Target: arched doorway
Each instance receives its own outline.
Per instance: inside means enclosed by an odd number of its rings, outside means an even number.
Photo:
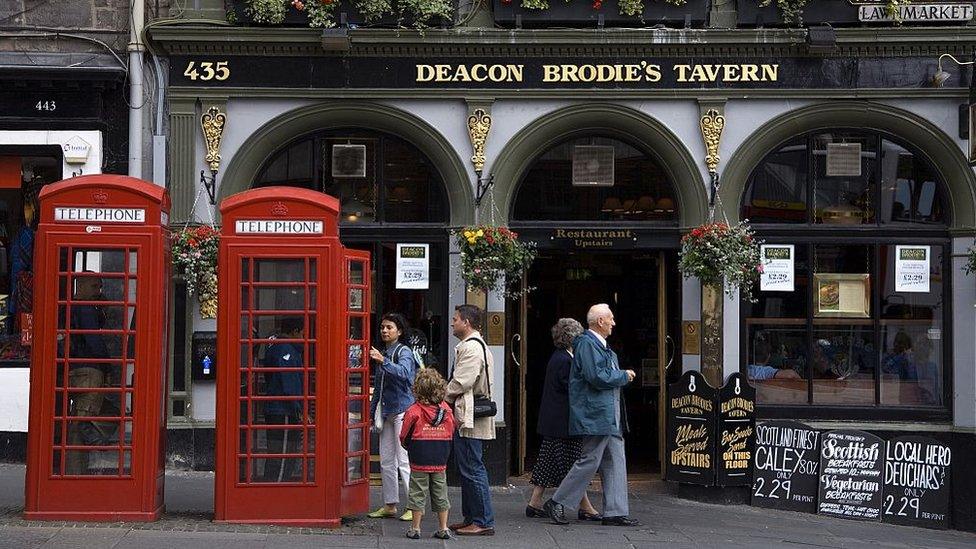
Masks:
[[[666,334],[677,332],[680,321],[680,285],[676,265],[682,204],[671,173],[649,147],[617,132],[596,130],[564,134],[528,161],[514,188],[509,208],[511,226],[538,247],[539,255],[525,278],[532,291],[509,307],[513,329],[513,351],[520,359],[511,383],[517,433],[513,442],[513,472],[517,474],[532,466],[541,438],[535,433],[548,359],[554,350],[550,329],[560,317],[574,318],[584,324],[588,308],[595,303],[609,303],[618,324],[608,342],[620,357],[621,367],[637,371],[638,379],[623,391],[631,431],[627,436],[628,469],[631,474],[659,473],[662,429],[660,407],[668,373],[666,366],[673,353]],[[676,377],[680,368],[671,370]]]
[[[370,252],[372,259],[370,277],[372,289],[370,319],[373,334],[378,334],[380,317],[387,312],[401,312],[409,323],[408,341],[423,357],[427,367],[436,368],[446,375],[449,361],[449,262],[448,229],[451,205],[440,166],[413,143],[394,133],[358,127],[349,127],[317,131],[303,135],[279,148],[259,167],[253,180],[253,187],[289,186],[313,189],[338,198],[340,203],[340,239],[345,246]],[[409,257],[420,255],[427,258],[427,271],[422,280],[406,279],[398,265],[398,256]],[[379,472],[377,435],[373,435],[371,473],[375,476]],[[349,409],[350,419],[368,411]]]

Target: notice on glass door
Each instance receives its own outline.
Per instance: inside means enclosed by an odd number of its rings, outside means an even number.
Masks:
[[[761,245],[761,260],[763,267],[761,275],[761,291],[771,291],[794,292],[794,275],[795,253],[794,245],[767,245]]]
[[[895,292],[922,293],[928,293],[930,289],[930,246],[918,246],[896,245],[895,250]]]
[[[430,277],[429,244],[396,244],[396,281],[395,288],[400,289],[428,289]]]

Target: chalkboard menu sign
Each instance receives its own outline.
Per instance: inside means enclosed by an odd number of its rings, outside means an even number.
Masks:
[[[884,474],[885,442],[878,437],[866,432],[854,430],[836,430],[826,432],[823,436],[820,455],[820,484],[818,514],[867,521],[879,521],[881,517],[882,493]]]
[[[716,484],[720,486],[748,486],[751,482],[752,456],[754,444],[755,403],[756,391],[741,373],[734,373],[728,377],[724,385],[719,392],[719,404],[717,433]]]
[[[812,513],[816,512],[818,481],[818,471],[820,456],[819,432],[799,422],[784,420],[762,421],[755,426],[755,447],[753,453],[753,464],[752,505],[762,507]]]
[[[944,529],[949,527],[949,502],[952,453],[949,447],[931,438],[912,436],[906,436],[888,440],[885,458],[883,521],[898,524]]]
[[[686,372],[676,383],[669,385],[666,475],[668,480],[703,485],[713,485],[715,478],[714,466],[716,414],[715,406],[716,390],[708,384],[699,372]]]

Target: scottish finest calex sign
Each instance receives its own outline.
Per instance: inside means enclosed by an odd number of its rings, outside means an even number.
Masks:
[[[906,436],[888,440],[885,458],[883,521],[898,524],[944,529],[949,527],[949,502],[952,455],[950,447],[931,438],[912,436]]]
[[[755,401],[756,391],[741,373],[734,373],[728,377],[725,384],[719,392],[718,433],[717,442],[718,448],[716,460],[716,484],[720,486],[750,486],[751,477],[755,416]]]
[[[820,450],[819,432],[799,422],[784,420],[759,422],[755,427],[755,447],[753,453],[753,463],[752,506],[781,509],[812,513],[816,512]]]
[[[866,432],[854,430],[835,430],[824,433],[821,447],[820,482],[818,513],[856,520],[879,521],[881,517],[882,491],[884,476],[885,442],[878,437]]]
[[[667,480],[703,485],[713,485],[715,478],[715,468],[713,460],[715,454],[716,400],[716,390],[708,384],[699,372],[687,372],[674,384],[669,385],[666,473]]]

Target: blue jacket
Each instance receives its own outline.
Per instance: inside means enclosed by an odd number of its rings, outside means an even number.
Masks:
[[[265,377],[267,381],[266,392],[267,396],[304,396],[303,372],[293,371],[284,372],[266,372]],[[264,367],[299,368],[303,366],[303,354],[301,345],[293,343],[273,343],[267,349],[264,360]],[[266,401],[264,410],[266,414],[294,416],[303,412],[303,400],[291,400],[285,401],[275,400],[273,401]],[[309,389],[314,393],[314,387]]]
[[[620,388],[629,383],[626,372],[619,369],[617,355],[589,331],[586,331],[574,340],[574,354],[569,383],[569,399],[570,405],[569,436],[600,435],[622,435],[626,424],[625,407],[620,397]],[[619,404],[621,422],[617,422],[617,408]]]
[[[382,413],[384,418],[405,412],[415,401],[412,388],[418,368],[410,348],[398,342],[384,350],[384,362],[375,368],[373,386],[374,390],[370,405],[370,418],[374,415],[379,401],[378,394],[382,384]]]

